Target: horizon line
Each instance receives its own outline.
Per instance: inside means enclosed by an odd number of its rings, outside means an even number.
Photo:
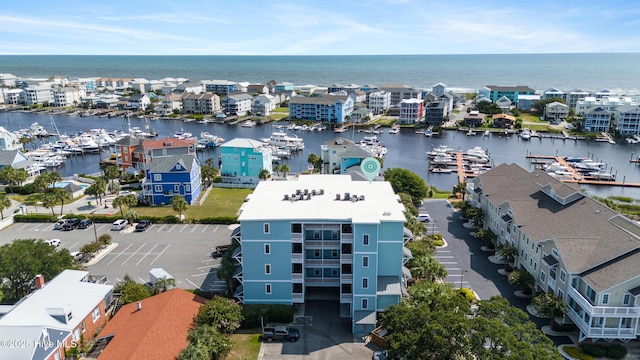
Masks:
[[[615,52],[611,51],[608,52],[574,52],[522,53],[460,53],[438,54],[0,54],[0,56],[142,56],[183,56],[185,57],[198,56],[241,57],[315,57],[330,56],[334,57],[345,56],[463,56],[508,55],[581,55],[614,54],[640,54],[640,52],[626,51]]]

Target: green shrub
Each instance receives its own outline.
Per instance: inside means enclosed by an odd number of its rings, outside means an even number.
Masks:
[[[33,184],[26,184],[23,186],[14,186],[12,187],[13,193],[23,195],[29,195],[35,193],[35,191],[33,187]],[[10,190],[9,186],[4,190]]]
[[[294,309],[292,305],[274,304],[243,304],[242,314],[244,318],[241,325],[242,328],[260,328],[263,320],[264,324],[269,322],[282,323],[289,323],[293,321]]]
[[[566,353],[572,357],[581,360],[594,360],[592,356],[582,353],[577,347],[573,346],[565,346],[563,349],[565,353]]]
[[[99,236],[98,240],[102,245],[110,245],[112,242],[112,236],[109,234],[106,233]]]
[[[237,222],[237,218],[235,217],[229,217],[222,216],[218,217],[210,217],[192,220],[192,222],[202,224],[232,224]]]
[[[590,355],[594,357],[604,357],[616,359],[623,359],[627,353],[627,349],[623,346],[619,344],[610,345],[596,344],[591,344],[585,343],[580,345],[580,350],[584,353]]]
[[[475,296],[471,289],[467,288],[463,288],[459,290],[459,294],[463,296],[464,296],[465,299],[471,303],[472,302],[475,300]]]
[[[15,216],[14,214],[14,222],[49,222],[53,223],[57,221],[58,217],[54,215],[48,214],[38,214],[20,215],[16,214]]]

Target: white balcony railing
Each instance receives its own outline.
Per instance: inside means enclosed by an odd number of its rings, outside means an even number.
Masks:
[[[353,255],[351,254],[342,254],[340,259],[342,263],[353,263]]]
[[[570,286],[568,289],[568,295],[585,311],[592,317],[633,318],[640,318],[640,307],[633,307],[597,306],[592,305],[585,297],[574,288]]]
[[[352,303],[353,295],[351,294],[342,294],[340,297],[340,302],[343,303]]]
[[[299,233],[292,233],[291,236],[291,241],[297,243],[301,243],[303,240],[303,234]]]
[[[584,310],[579,313],[572,308],[568,306],[567,314],[580,330],[581,332],[580,342],[587,338],[605,338],[609,339],[613,338],[622,339],[636,339],[636,326],[627,327],[623,326],[617,327],[609,327],[599,326],[591,327],[584,319]]]
[[[343,233],[341,237],[342,237],[342,242],[345,243],[352,243],[353,241],[353,234],[347,234]]]
[[[291,261],[294,263],[302,263],[303,261],[303,254],[301,253],[292,253],[291,256]]]
[[[340,279],[342,283],[352,283],[353,279],[353,274],[342,274]]]
[[[300,283],[301,282],[304,280],[304,275],[301,273],[292,273],[291,278],[292,282]]]
[[[304,280],[306,285],[327,286],[335,286],[339,285],[340,279],[336,277],[337,278],[332,278],[308,277]]]
[[[302,293],[293,293],[292,296],[292,302],[297,303],[304,303],[304,294]]]

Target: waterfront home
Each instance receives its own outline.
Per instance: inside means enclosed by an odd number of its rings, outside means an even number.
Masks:
[[[179,93],[185,94],[186,93],[195,94],[199,94],[205,91],[202,84],[199,84],[183,82],[175,86],[174,90]],[[173,91],[168,91],[170,92],[174,91],[172,90]]]
[[[271,112],[276,109],[279,103],[277,101],[278,98],[274,96],[266,94],[262,94],[255,97],[251,100],[251,110],[252,114],[259,116],[270,116]]]
[[[21,102],[23,95],[21,94],[25,91],[23,89],[7,88],[2,87],[0,90],[0,102],[4,104],[11,105],[15,105]]]
[[[240,184],[253,187],[260,181],[259,176],[262,169],[266,170],[271,174],[273,170],[272,167],[272,147],[260,141],[246,138],[235,138],[220,145],[220,172],[223,183]]]
[[[422,91],[403,84],[386,84],[382,86],[381,85],[380,90],[384,91],[390,94],[390,106],[399,105],[402,100],[411,99],[422,99]]]
[[[290,99],[289,104],[289,117],[294,120],[308,120],[341,124],[345,122],[345,118],[351,115],[354,107],[354,95],[345,96],[329,95],[325,95],[321,97],[313,97],[295,96]]]
[[[440,127],[444,121],[445,117],[449,114],[448,110],[447,101],[443,99],[438,99],[427,103],[425,107],[425,125],[427,126]]]
[[[15,169],[23,169],[27,172],[28,176],[24,183],[29,183],[33,181],[40,173],[44,169],[35,162],[30,159],[23,153],[19,150],[0,150],[0,169],[9,166]],[[0,138],[0,142],[3,140]]]
[[[327,92],[331,94],[342,92],[345,92],[346,95],[345,86],[341,84],[334,84],[327,87]]]
[[[167,93],[162,99],[160,103],[156,106],[154,110],[158,115],[163,116],[167,116],[172,114],[176,111],[180,111],[182,108],[182,95],[175,93]]]
[[[565,102],[567,98],[567,94],[560,90],[556,88],[549,88],[551,89],[544,90],[542,93],[541,100],[558,99],[565,100]]]
[[[321,146],[321,157],[323,161],[323,168],[319,170],[324,174],[343,174],[354,168],[359,172],[361,162],[366,158],[375,156],[375,154],[367,147],[348,139],[341,137],[328,141]]]
[[[589,132],[608,132],[610,127],[611,121],[611,117],[612,113],[600,106],[595,106],[588,109],[582,113],[584,120],[582,125],[585,130]]]
[[[374,114],[381,114],[390,108],[391,94],[387,92],[383,91],[376,91],[369,93],[368,98],[368,106]]]
[[[615,340],[628,341],[636,339],[640,331],[640,267],[640,225],[584,194],[578,186],[563,183],[541,170],[530,172],[514,164],[502,164],[467,183],[468,202],[474,206],[482,209],[484,227],[497,235],[497,246],[514,246],[517,250],[513,266],[534,275],[536,291],[557,294],[567,303],[567,313],[559,322],[575,324],[579,330],[579,341]]]
[[[588,96],[581,100],[578,100],[575,107],[575,114],[582,114],[586,112],[590,108],[595,106],[599,106],[608,111],[614,111],[617,107],[626,106],[638,106],[638,99],[630,97],[622,97],[614,96],[604,97]]]
[[[23,150],[23,144],[21,144],[19,140],[19,136],[12,132],[5,129],[4,127],[0,126],[0,150]],[[36,122],[34,125],[38,125]]]
[[[530,111],[534,109],[534,104],[539,101],[541,99],[540,95],[520,95],[516,104],[516,108],[519,110],[524,111]]]
[[[580,89],[572,89],[567,93],[566,98],[566,103],[569,108],[574,109],[575,109],[578,101],[581,100],[585,99],[586,97],[590,96],[590,93],[582,90]]]
[[[444,95],[447,91],[447,85],[446,85],[442,83],[438,83],[432,86],[432,93],[437,97]]]
[[[236,94],[234,95],[230,95],[221,100],[222,107],[224,111],[227,115],[244,116],[251,111],[252,96],[245,94]]]
[[[279,82],[281,83],[276,83],[273,88],[273,92],[277,92],[294,91],[294,84],[289,82]]]
[[[151,162],[153,158],[164,157],[174,155],[194,155],[196,141],[188,139],[180,139],[173,137],[154,140],[144,139],[130,136],[126,136],[115,143],[116,149],[116,153],[121,155],[117,159],[117,164],[121,169],[129,172],[135,174],[143,172],[146,168],[145,164]]]
[[[38,85],[31,85],[23,88],[21,95],[20,103],[21,103],[27,106],[31,106],[35,104],[53,103],[53,91],[51,86],[46,84],[40,84]]]
[[[192,155],[172,155],[170,156],[152,158],[150,162],[146,163],[145,172],[145,177],[142,182],[142,188],[141,195],[145,202],[151,205],[163,205],[170,204],[174,196],[182,196],[189,204],[193,205],[196,201],[201,191],[201,169],[200,164],[196,156]]]
[[[497,114],[493,115],[492,120],[492,126],[496,128],[499,128],[512,129],[515,123],[515,117],[507,114],[501,113],[502,114]]]
[[[106,345],[99,356],[99,360],[117,360],[122,359],[124,353],[128,359],[175,359],[179,358],[180,351],[188,345],[187,335],[192,326],[193,320],[206,299],[184,290],[175,288],[154,296],[122,306],[100,333],[96,340],[97,346]]]
[[[627,105],[619,107],[612,111],[614,122],[614,126],[616,131],[623,135],[630,136],[636,135],[640,135],[640,105],[631,106],[633,105]]]
[[[398,120],[399,124],[414,124],[419,122],[423,120],[424,114],[424,102],[420,99],[405,99],[400,102],[400,114]]]
[[[126,98],[127,102],[128,102],[127,107],[128,109],[137,110],[141,110],[143,111],[147,109],[147,108],[151,103],[149,95],[148,95],[144,93],[142,94],[133,94]]]
[[[4,344],[17,344],[12,346],[0,346],[0,359],[31,359],[35,360],[48,359],[62,359],[66,357],[65,350],[89,343],[94,339],[95,335],[106,323],[114,308],[113,285],[106,285],[106,277],[92,278],[87,271],[65,270],[45,284],[45,279],[39,274],[34,280],[35,290],[15,304],[0,306],[0,341]]]
[[[506,112],[507,112],[510,110],[513,103],[506,95],[501,97],[494,103],[500,108],[500,109]]]
[[[86,92],[81,90],[74,87],[60,87],[52,90],[53,98],[53,105],[57,107],[63,107],[76,106],[82,103],[82,99],[86,96]]]
[[[210,92],[200,93],[196,94],[188,93],[182,96],[182,110],[184,113],[195,114],[212,114],[221,111],[222,107],[219,95]]]
[[[480,127],[483,124],[485,115],[476,110],[474,110],[464,115],[462,122],[462,125],[474,128]]]
[[[264,84],[251,84],[247,86],[247,93],[252,94],[269,94],[269,88]]]
[[[18,84],[20,79],[16,76],[12,74],[6,73],[0,73],[0,86],[3,87],[16,87]]]
[[[364,106],[360,107],[359,107],[352,112],[350,118],[350,123],[354,123],[358,124],[362,123],[366,123],[372,119],[373,119],[373,113],[371,110]]]
[[[546,104],[544,110],[544,116],[545,120],[557,123],[558,122],[565,119],[569,116],[569,106],[558,101],[554,101]]]
[[[241,208],[239,216],[240,227],[235,229],[231,236],[241,244],[232,255],[238,265],[234,277],[237,281],[234,297],[246,304],[302,304],[307,300],[321,299],[339,302],[343,314],[350,317],[352,332],[366,335],[376,327],[378,314],[391,305],[397,304],[406,293],[405,280],[412,275],[403,265],[412,258],[411,252],[404,246],[414,236],[403,226],[406,220],[404,207],[388,181],[353,181],[349,175],[302,175],[293,181],[274,181],[260,182]]]
[[[535,90],[527,86],[507,86],[487,85],[486,87],[490,90],[488,98],[494,103],[504,96],[505,96],[513,103],[517,103],[519,95],[535,95]]]

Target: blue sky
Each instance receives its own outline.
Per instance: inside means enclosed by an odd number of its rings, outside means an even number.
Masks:
[[[594,52],[640,52],[640,8],[635,0],[591,1],[499,1],[493,0],[475,1],[375,0],[310,1],[300,0],[212,1],[200,0],[178,1],[123,1],[119,0],[99,1],[36,0],[25,3],[18,1],[4,1],[0,10],[0,54],[177,55],[312,55],[437,54],[556,53]]]

